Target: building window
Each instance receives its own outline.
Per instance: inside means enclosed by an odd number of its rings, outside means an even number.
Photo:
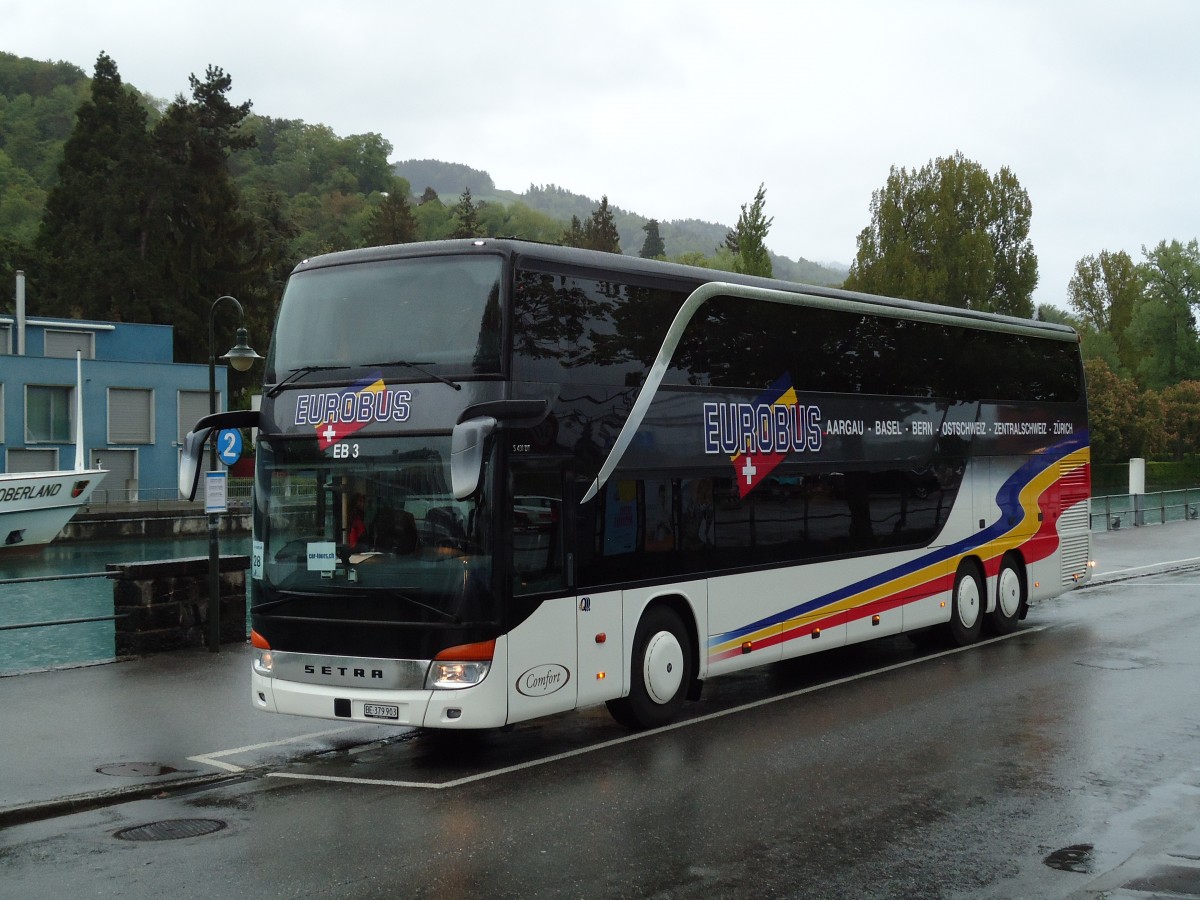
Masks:
[[[6,473],[43,472],[55,471],[59,469],[58,462],[59,451],[55,448],[37,449],[11,449],[7,452]]]
[[[210,399],[208,391],[201,391],[179,390],[178,395],[178,408],[177,441],[181,445],[187,433],[195,426],[197,421],[210,413]],[[219,400],[218,394],[218,409],[220,409]]]
[[[7,324],[0,324],[0,355],[12,355],[12,326]]]
[[[148,389],[129,389],[109,388],[108,393],[108,441],[112,444],[153,444],[153,391]]]
[[[67,386],[49,386],[27,385],[26,390],[26,413],[25,420],[26,442],[70,443],[73,439],[72,434],[72,418],[71,414],[73,389]]]
[[[78,350],[83,359],[95,359],[95,335],[90,332],[68,331],[58,331],[47,328],[44,334],[44,353],[45,357],[64,358],[74,358]]]

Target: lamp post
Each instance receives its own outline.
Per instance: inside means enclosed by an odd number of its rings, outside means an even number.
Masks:
[[[244,312],[240,303],[232,296],[224,295],[217,298],[211,306],[208,326],[209,348],[209,397],[210,415],[217,412],[216,386],[215,317],[217,307],[224,301],[231,301],[237,308],[239,319],[235,346],[219,358],[227,359],[232,367],[238,371],[248,371],[256,360],[263,358],[248,346],[248,332],[244,325]],[[207,643],[209,651],[218,652],[220,637],[219,594],[219,514],[211,511],[208,515],[209,556],[209,595],[207,607]],[[210,471],[217,471],[217,433],[211,436],[209,451]]]

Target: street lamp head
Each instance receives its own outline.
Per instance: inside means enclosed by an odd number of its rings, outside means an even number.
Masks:
[[[240,372],[248,371],[256,360],[264,358],[248,346],[248,330],[244,327],[239,327],[236,334],[236,345],[220,358],[226,359],[234,369]]]

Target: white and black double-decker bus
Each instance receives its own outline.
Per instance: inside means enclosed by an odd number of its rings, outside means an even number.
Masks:
[[[1087,578],[1089,459],[1085,393],[1077,335],[1062,326],[507,239],[401,245],[328,254],[298,264],[284,293],[267,366],[261,412],[223,413],[200,421],[185,450],[180,486],[194,492],[201,447],[213,426],[258,426],[251,581],[254,705],[265,711],[441,728],[485,728],[603,701],[621,721],[640,728],[665,723],[708,677],[885,635],[936,628],[961,645],[1015,628],[1032,601],[1058,594]]]

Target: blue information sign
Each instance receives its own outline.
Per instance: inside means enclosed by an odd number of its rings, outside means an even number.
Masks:
[[[217,439],[218,458],[227,466],[231,466],[239,460],[242,452],[243,443],[240,431],[235,429],[224,429],[219,432]]]

